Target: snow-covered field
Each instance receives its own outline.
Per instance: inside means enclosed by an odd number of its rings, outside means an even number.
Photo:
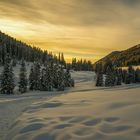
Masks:
[[[73,72],[72,75],[76,82],[75,88],[68,89],[63,92],[29,92],[25,94],[21,95],[8,96],[0,95],[0,140],[65,140],[140,140],[140,85],[124,85],[119,87],[107,88],[99,88],[95,87],[95,81],[94,83],[95,75],[93,72]]]

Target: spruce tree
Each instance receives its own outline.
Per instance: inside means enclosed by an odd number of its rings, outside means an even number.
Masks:
[[[135,79],[135,71],[133,67],[131,66],[129,66],[128,69],[128,71],[130,83],[135,83],[136,82]]]
[[[48,86],[47,73],[46,68],[43,68],[41,72],[41,85],[40,90],[44,91],[48,91]]]
[[[65,86],[64,75],[64,71],[61,66],[58,70],[58,91],[64,91]]]
[[[116,69],[116,85],[121,85],[122,83],[122,78],[121,69]]]
[[[114,69],[112,67],[111,69],[109,65],[106,70],[106,74],[105,85],[106,87],[110,86],[114,86],[115,84],[115,78]]]
[[[32,90],[34,89],[35,82],[34,77],[35,75],[33,66],[32,66],[30,71],[29,78],[29,89]]]
[[[97,76],[96,85],[97,86],[103,86],[103,76],[102,72],[98,72]]]
[[[42,69],[41,76],[41,90],[44,91],[52,91],[54,86],[53,85],[53,78],[52,73],[53,71],[51,65],[46,65],[46,67]]]
[[[122,82],[125,83],[127,74],[127,70],[123,69],[125,70],[122,70]]]
[[[26,68],[24,60],[22,60],[21,65],[19,79],[20,79],[19,84],[19,90],[21,93],[25,93],[27,90],[27,77]]]
[[[41,67],[39,62],[35,62],[31,68],[30,72],[29,79],[30,90],[40,90],[41,82]]]
[[[39,90],[40,88],[40,77],[41,71],[41,67],[39,62],[35,62],[34,65],[34,71],[33,69],[34,73],[34,78],[33,76],[34,81],[34,85],[33,89],[35,90]]]
[[[15,56],[13,56],[12,65],[14,68],[16,66],[17,62]]]
[[[99,63],[98,68],[96,72],[97,73],[96,86],[103,86],[103,75],[102,68],[102,64],[100,64]]]
[[[59,68],[58,64],[54,64],[53,69],[52,73],[53,71],[53,82],[54,88],[56,88],[57,90],[58,86],[58,79],[59,81],[58,72],[58,68],[59,70],[58,66]]]
[[[4,68],[2,75],[1,89],[1,93],[4,94],[13,94],[14,86],[15,88],[14,79],[14,75],[12,67],[11,63],[10,65],[11,60],[9,56],[7,56],[5,61]]]
[[[64,79],[65,87],[71,87],[71,78],[72,80],[71,75],[69,69],[66,69],[66,72],[64,74]]]
[[[135,71],[132,66],[129,66],[127,72],[125,76],[125,84],[129,84],[137,82],[135,80]]]
[[[53,81],[53,63],[51,63],[48,67],[48,78],[47,76],[48,80],[47,78],[48,82],[48,91],[53,91],[53,86],[54,88]]]
[[[135,72],[135,80],[136,82],[140,82],[140,69],[137,68]]]
[[[129,73],[127,72],[126,71],[125,78],[124,84],[125,83],[126,84],[130,84],[131,82],[131,78]]]

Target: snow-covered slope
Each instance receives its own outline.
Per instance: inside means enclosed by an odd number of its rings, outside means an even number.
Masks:
[[[0,96],[0,134],[1,139],[5,135],[5,140],[139,140],[140,138],[140,118],[139,120],[140,112],[140,85],[124,85],[119,87],[109,88],[98,88],[94,86],[95,84],[94,80],[96,75],[92,72],[73,72],[72,75],[75,79],[76,83],[76,87],[72,89],[68,89],[62,93],[63,92],[31,92],[23,95],[7,96]]]

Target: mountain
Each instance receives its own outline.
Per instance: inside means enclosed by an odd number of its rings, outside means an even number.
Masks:
[[[102,65],[105,65],[109,59],[110,60],[111,60],[114,65],[119,66],[123,66],[136,65],[140,65],[140,44],[139,44],[135,46],[123,51],[114,51],[109,54],[96,62],[95,61],[94,68],[99,64],[102,63]]]

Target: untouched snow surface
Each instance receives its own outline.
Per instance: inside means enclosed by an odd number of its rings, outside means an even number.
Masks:
[[[4,139],[5,140],[139,140],[140,138],[140,85],[125,85],[117,87],[111,88],[99,88],[95,87],[95,81],[94,83],[95,75],[93,72],[73,72],[72,75],[76,82],[75,88],[68,89],[63,92],[31,92],[21,95],[8,96],[0,95],[0,140]]]

